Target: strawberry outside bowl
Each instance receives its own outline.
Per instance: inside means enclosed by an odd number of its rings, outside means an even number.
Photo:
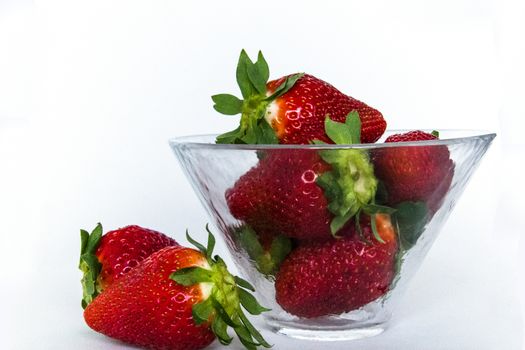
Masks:
[[[327,144],[283,145],[215,144],[216,134],[172,138],[169,143],[200,200],[221,233],[241,274],[255,286],[257,297],[261,304],[272,310],[262,313],[267,324],[275,332],[296,338],[322,340],[349,340],[380,334],[387,326],[392,313],[475,170],[496,135],[477,131],[444,130],[438,140],[385,143],[337,145]],[[402,131],[387,131],[383,138]]]

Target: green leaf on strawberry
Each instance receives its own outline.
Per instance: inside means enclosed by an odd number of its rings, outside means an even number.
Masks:
[[[206,229],[208,233],[208,243],[206,247],[196,241],[187,233],[187,240],[198,248],[201,253],[205,256],[209,266],[205,267],[194,266],[180,269],[170,274],[170,279],[183,286],[191,286],[202,283],[208,284],[211,288],[209,297],[192,306],[192,314],[197,325],[208,321],[213,316],[211,327],[221,344],[228,345],[234,339],[228,335],[227,326],[232,327],[243,345],[248,349],[255,349],[259,346],[271,347],[257,330],[250,322],[242,310],[241,306],[252,315],[257,315],[271,310],[261,306],[258,302],[247,290],[254,290],[251,284],[239,277],[230,274],[224,261],[218,256],[213,256],[213,250],[215,246],[215,239],[207,224]]]
[[[83,272],[83,276],[81,282],[83,289],[82,307],[85,308],[100,292],[97,288],[97,284],[96,282],[102,266],[99,261],[95,253],[99,245],[103,231],[102,226],[99,222],[90,234],[86,230],[81,230],[81,252],[79,265],[79,269]]]
[[[325,129],[326,133],[333,142],[338,145],[347,144],[360,143],[360,138],[361,124],[359,116],[356,111],[352,111],[347,115],[345,123],[341,123],[333,121],[328,116],[325,120]]]
[[[254,262],[258,271],[268,277],[273,276],[278,270],[280,265],[292,249],[292,244],[289,238],[281,235],[266,237],[264,247],[262,237],[255,232],[249,225],[244,225],[234,230],[234,232],[240,245]]]
[[[401,249],[405,251],[413,247],[424,230],[429,218],[429,211],[427,205],[423,202],[401,202],[396,206],[396,210],[393,216],[393,218],[396,224],[399,235]]]
[[[372,203],[365,205],[363,208],[363,212],[369,215],[377,214],[380,213],[387,214],[391,214],[396,213],[397,209],[382,205],[380,205],[373,203]]]
[[[377,180],[374,175],[373,168],[366,150],[348,148],[350,149],[326,150],[319,151],[321,158],[333,168],[329,171],[324,173],[317,179],[317,183],[324,191],[325,196],[329,201],[328,209],[334,216],[330,225],[333,236],[353,217],[360,211],[370,205],[374,198],[377,188]],[[354,111],[348,114],[345,123],[340,123],[332,120],[326,115],[325,126],[326,133],[332,141],[338,145],[347,145],[360,143],[361,122],[358,113]],[[321,144],[321,141],[314,141],[315,144]]]
[[[236,76],[237,82],[241,91],[243,98],[247,98],[253,95],[255,90],[252,84],[248,75],[248,67],[254,64],[249,57],[244,49],[242,49],[240,55],[236,71]]]
[[[295,84],[304,74],[303,73],[299,73],[290,76],[286,78],[284,82],[276,88],[276,90],[269,96],[265,98],[265,100],[270,102],[274,100],[278,97],[284,94],[290,90]]]
[[[269,69],[268,65],[263,56],[261,51],[259,51],[257,61],[253,64],[247,65],[247,69],[248,77],[254,88],[261,94],[266,94],[266,84],[269,78]]]
[[[395,207],[395,211],[392,215],[393,222],[396,227],[396,232],[398,233],[399,249],[395,256],[394,276],[395,276],[390,287],[390,291],[395,287],[400,277],[401,268],[406,254],[415,244],[423,232],[426,225],[431,217],[427,205],[423,202],[416,202],[406,201],[400,203]]]
[[[179,270],[172,275],[172,277],[177,277],[176,281],[180,284],[187,286],[188,285],[192,285],[198,283],[208,282],[212,282],[213,278],[213,274],[210,270],[198,267],[191,267],[185,268]]]
[[[255,292],[255,288],[247,281],[243,279],[238,276],[234,276],[235,282],[240,286],[248,290]]]
[[[203,302],[196,304],[192,309],[192,315],[195,322],[198,325],[202,324],[208,321],[214,310],[213,308],[212,301],[211,299],[208,299]]]
[[[269,311],[271,310],[260,305],[254,296],[243,289],[241,288],[237,288],[238,294],[239,292],[239,297],[241,304],[250,314],[254,315],[258,315],[262,313],[263,312]]]
[[[234,130],[218,136],[216,140],[217,143],[226,144],[236,143],[245,144],[277,144],[278,140],[275,132],[268,123],[265,118],[267,107],[274,99],[284,94],[294,86],[295,82],[303,76],[303,74],[296,74],[289,77],[269,96],[267,96],[267,85],[269,78],[269,67],[261,52],[259,51],[257,60],[254,64],[245,51],[242,49],[237,66],[236,73],[237,82],[243,98],[242,100],[230,94],[220,94],[212,96],[214,104],[214,109],[223,114],[228,115],[232,115],[241,114],[241,119],[240,126]]]
[[[219,112],[226,115],[235,115],[241,113],[242,109],[243,101],[239,99],[235,96],[228,94],[219,94],[211,97],[215,104],[214,108]]]

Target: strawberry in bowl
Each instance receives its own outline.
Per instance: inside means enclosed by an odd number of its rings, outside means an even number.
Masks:
[[[334,121],[344,123],[348,114],[353,111],[358,113],[360,120],[360,139],[355,142],[369,143],[377,141],[386,129],[386,122],[379,111],[356,99],[343,93],[328,83],[309,74],[298,73],[289,75],[270,81],[268,64],[260,51],[256,63],[250,59],[243,49],[239,58],[236,73],[237,80],[243,100],[227,93],[212,96],[214,107],[218,112],[228,115],[242,114],[239,127],[232,131],[218,136],[216,140],[221,143],[269,144],[273,143],[288,144],[307,144],[314,140],[319,140],[329,143],[335,142],[325,132],[325,121],[327,114]]]
[[[489,145],[494,135],[475,135],[459,137],[460,132],[442,132],[441,139],[367,144],[312,143],[304,145],[270,144],[216,144],[216,135],[187,137],[171,140],[171,144],[198,196],[219,229],[241,274],[257,289],[256,295],[263,305],[271,309],[262,315],[271,330],[294,337],[322,340],[349,339],[377,334],[385,329],[408,284],[446,220],[479,159]],[[433,192],[426,192],[424,183],[436,181],[425,171],[413,175],[414,186],[405,187],[401,170],[388,170],[389,163],[386,159],[407,153],[408,148],[414,162],[426,155],[438,154],[444,168],[436,164],[434,172],[441,172],[441,183],[436,184]],[[410,163],[392,162],[393,167]],[[339,215],[339,207],[350,215]],[[447,156],[441,156],[443,149],[447,151]]]
[[[450,157],[450,153],[447,147],[443,146],[411,147],[402,147],[379,149],[373,152],[373,160],[376,175],[384,184],[388,191],[388,197],[387,202],[392,205],[408,201],[416,202],[422,200],[434,213],[438,209],[451,184],[454,172],[454,164]],[[388,137],[384,142],[391,143],[427,141],[439,140],[439,133],[435,131],[428,133],[418,130],[399,134],[395,134]]]
[[[233,216],[247,223],[257,231],[272,232],[292,238],[305,239],[327,238],[338,233],[351,218],[363,211],[368,212],[374,210],[372,203],[376,193],[377,183],[367,152],[360,150],[327,150],[320,152],[314,149],[309,152],[295,149],[267,151],[257,165],[244,174],[226,193],[226,200]],[[360,138],[360,120],[357,112],[348,113],[345,123],[334,122],[329,117],[325,119],[325,132],[334,144],[349,144],[358,143]],[[324,142],[315,140],[319,144]]]
[[[349,226],[349,232],[338,238],[332,238],[322,241],[303,242],[289,254],[282,264],[276,276],[275,285],[277,303],[285,310],[291,314],[306,318],[312,318],[324,316],[342,314],[357,309],[382,296],[387,293],[395,274],[398,245],[398,239],[388,214],[379,214],[373,217],[378,227],[380,242],[374,237],[369,219],[361,228],[361,234],[357,234],[355,226]]]
[[[474,132],[444,131],[441,136],[420,131],[394,132],[386,131],[386,122],[381,112],[367,104],[343,93],[330,84],[308,74],[298,73],[271,80],[267,63],[260,52],[254,63],[243,50],[240,55],[236,75],[242,97],[225,94],[213,96],[214,108],[225,115],[241,115],[239,127],[225,134],[180,137],[170,140],[170,144],[195,191],[222,234],[240,271],[256,288],[257,297],[272,310],[263,315],[270,328],[276,332],[303,339],[328,340],[354,339],[377,334],[384,330],[399,299],[443,225],[467,182],[495,135]],[[384,132],[389,136],[384,143],[378,143]],[[395,124],[395,118],[389,118],[389,124]]]

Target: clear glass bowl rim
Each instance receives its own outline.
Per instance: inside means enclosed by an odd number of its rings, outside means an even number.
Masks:
[[[496,137],[496,133],[483,130],[463,129],[440,129],[440,133],[448,133],[469,134],[468,136],[448,138],[436,140],[418,141],[403,142],[381,143],[349,144],[343,144],[339,145],[331,144],[311,144],[307,145],[301,144],[220,144],[198,141],[204,138],[214,139],[220,134],[199,134],[175,137],[168,140],[169,144],[176,148],[183,147],[229,150],[256,150],[279,149],[348,149],[363,148],[368,149],[406,146],[413,147],[440,145],[450,145],[473,142],[474,141],[490,141]],[[388,129],[386,133],[404,133],[413,130]],[[418,129],[429,133],[433,130]]]

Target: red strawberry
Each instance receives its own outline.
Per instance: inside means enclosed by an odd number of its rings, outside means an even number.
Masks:
[[[436,132],[431,133],[427,133],[419,130],[411,131],[402,134],[394,134],[389,136],[384,142],[401,142],[420,141],[435,140],[439,139],[439,138]]]
[[[232,95],[226,94],[213,95],[212,99],[215,103],[214,108],[221,113],[229,115],[241,114],[240,126],[236,130],[220,135],[217,139],[217,143],[232,143],[265,144],[277,143],[286,144],[307,144],[316,139],[332,144],[332,140],[325,134],[324,123],[327,114],[333,121],[344,122],[347,114],[353,111],[358,112],[361,123],[361,139],[356,141],[367,143],[377,141],[386,129],[386,123],[380,112],[362,102],[344,94],[331,85],[315,77],[305,74],[293,74],[268,82],[269,74],[269,68],[261,52],[259,52],[258,59],[254,64],[242,49],[237,68],[237,79],[244,101]]]
[[[393,205],[406,201],[425,201],[432,211],[436,211],[449,188],[454,174],[454,164],[450,157],[450,153],[446,145],[429,145],[427,146],[415,146],[385,148],[374,150],[373,157],[375,172],[378,178],[383,181],[388,195],[388,204]],[[439,136],[419,131],[412,131],[407,133],[393,135],[387,138],[385,142],[403,142],[437,140]]]
[[[377,183],[366,152],[358,149],[334,150],[298,149],[276,149],[265,153],[258,164],[241,177],[225,194],[228,205],[232,215],[248,224],[257,232],[271,232],[295,238],[308,239],[329,237],[341,229],[348,220],[372,201],[375,194]],[[334,122],[327,118],[325,122],[326,132],[333,141],[339,143],[351,143],[359,138],[359,119],[356,113],[350,113],[346,124]]]
[[[82,245],[81,250],[80,268],[84,274],[82,281],[83,289],[83,298],[82,303],[85,308],[97,295],[139,264],[143,260],[156,251],[167,246],[177,246],[178,244],[175,240],[159,232],[133,225],[108,232],[102,236],[102,227],[99,223],[90,235],[86,230],[81,230]]]
[[[241,304],[252,314],[259,314],[265,310],[245,288],[254,290],[249,283],[229,273],[225,264],[218,256],[211,258],[215,240],[210,232],[207,248],[187,237],[189,241],[195,244],[199,250],[178,246],[166,247],[152,254],[136,267],[109,287],[92,302],[84,311],[84,317],[87,324],[96,331],[127,343],[152,349],[191,350],[204,348],[212,342],[216,335],[223,344],[229,344],[232,339],[227,332],[227,325],[232,326],[243,344],[249,349],[254,349],[259,345],[270,347],[249,321],[241,309]]]
[[[287,312],[297,316],[309,318],[318,317],[333,314],[339,314],[357,309],[382,296],[387,292],[395,274],[396,256],[398,248],[397,238],[388,214],[376,214],[375,218],[378,232],[384,243],[380,243],[374,238],[369,220],[364,226],[361,222],[362,236],[371,242],[364,242],[358,235],[354,226],[349,227],[349,232],[341,238],[322,241],[303,242],[300,246],[293,250],[283,263],[276,277],[275,285],[277,302]]]
[[[291,89],[271,102],[267,108],[269,112],[265,117],[275,131],[281,144],[307,144],[316,139],[329,143],[333,143],[324,131],[324,119],[328,114],[333,121],[343,122],[350,111],[357,111],[361,121],[361,143],[372,143],[378,140],[386,129],[386,123],[380,112],[362,102],[344,94],[331,85],[313,76],[305,74],[297,81]],[[279,86],[292,76],[287,76],[267,83],[268,94],[272,94]]]
[[[322,174],[330,170],[330,165],[323,161],[316,150],[307,151],[303,150],[284,150],[270,152],[254,167],[241,177],[226,193],[226,199],[232,215],[236,218],[244,221],[258,232],[281,232],[288,237],[301,238],[319,238],[331,236],[330,225],[333,216],[328,209],[329,200],[325,197],[323,190],[316,181]]]

